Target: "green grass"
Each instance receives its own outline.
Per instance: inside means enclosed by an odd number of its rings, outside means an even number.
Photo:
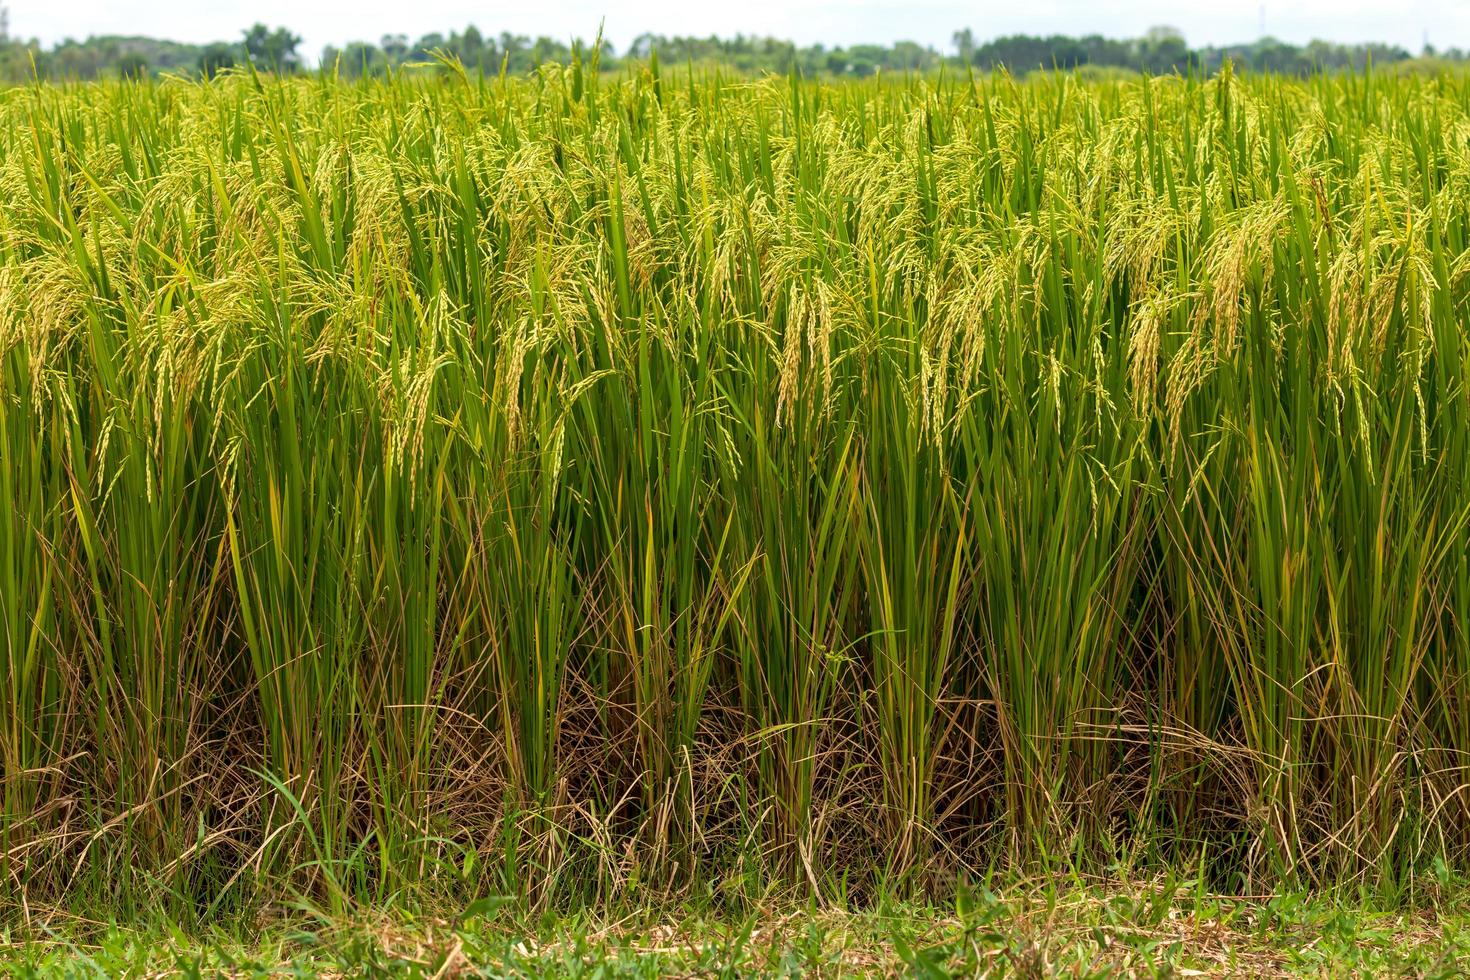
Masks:
[[[344,922],[299,917],[294,925],[269,921],[248,932],[221,929],[190,935],[166,924],[124,928],[68,923],[40,940],[14,946],[0,938],[0,976],[361,976],[430,977],[457,976],[635,977],[692,976],[834,977],[839,976],[995,977],[1364,976],[1460,977],[1470,962],[1470,936],[1462,905],[1419,914],[1371,909],[1357,901],[1290,893],[1268,899],[1225,898],[1198,891],[1192,884],[1162,879],[1104,886],[1078,881],[1011,881],[998,890],[967,891],[949,908],[900,903],[857,913],[788,903],[733,916],[698,906],[557,917],[523,917],[484,903],[461,914],[412,918],[383,914]]]
[[[127,927],[156,914],[190,936],[306,902],[337,923],[396,908],[421,932],[431,911],[496,899],[590,923],[611,909],[667,908],[709,893],[753,903],[781,893],[862,915],[886,902],[951,903],[958,882],[1005,874],[1200,878],[1206,894],[1358,895],[1375,908],[1421,910],[1470,863],[1470,348],[1467,344],[1470,84],[1462,75],[1082,79],[1068,75],[908,78],[836,85],[651,65],[610,76],[575,65],[497,80],[445,69],[379,81],[254,76],[0,90],[0,496],[0,870],[0,919],[18,935],[75,917]]]

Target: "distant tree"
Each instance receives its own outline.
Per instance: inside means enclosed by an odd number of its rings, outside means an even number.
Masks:
[[[1183,34],[1178,28],[1168,25],[1156,25],[1145,31],[1144,41],[1150,44],[1159,45],[1171,44],[1176,42],[1183,43],[1185,39]]]
[[[508,32],[503,32],[499,35],[498,46],[500,54],[509,58],[512,66],[519,68],[525,60],[521,55],[530,45],[530,39],[523,35],[515,35]]]
[[[880,60],[884,67],[912,71],[922,70],[929,66],[932,59],[932,52],[915,42],[909,41],[898,41]]]
[[[952,33],[953,60],[987,70],[1003,68],[1015,73],[1089,66],[1163,74],[1182,69],[1215,72],[1225,60],[1255,71],[1300,75],[1414,61],[1416,57],[1402,47],[1378,43],[1346,45],[1319,40],[1301,46],[1268,37],[1230,46],[1191,48],[1177,29],[1158,26],[1135,38],[1012,35],[981,41],[968,27]],[[255,24],[238,43],[217,42],[203,46],[136,36],[105,35],[63,40],[48,48],[13,37],[0,40],[0,81],[20,81],[31,77],[85,79],[197,70],[208,78],[246,59],[263,69],[285,74],[299,69],[299,38],[285,29]],[[649,33],[633,38],[626,57],[642,62],[656,53],[665,64],[718,64],[739,72],[752,73],[865,76],[885,71],[931,71],[947,59],[936,49],[903,40],[887,45],[799,46],[785,39],[756,35],[667,36]],[[360,41],[322,51],[322,64],[349,77],[378,76],[408,61],[424,61],[432,50],[444,48],[473,70],[497,74],[503,63],[511,74],[525,75],[544,63],[567,62],[574,54],[565,42],[552,38],[503,33],[490,38],[472,25],[459,32],[426,34],[413,43],[403,34],[390,34],[379,44]],[[1466,61],[1466,51],[1426,48],[1417,61],[1430,64]],[[619,62],[610,45],[604,44],[597,62],[603,70],[614,70]],[[589,48],[580,42],[585,64]]]
[[[397,62],[402,60],[408,51],[408,35],[400,34],[385,34],[380,41],[380,47],[390,60]]]
[[[128,52],[119,56],[116,63],[116,68],[121,78],[132,80],[140,80],[146,78],[149,73],[149,66],[147,60],[142,54],[135,52]]]
[[[1178,29],[1168,26],[1156,26],[1149,29],[1139,43],[1139,68],[1154,73],[1164,73],[1187,66],[1191,59],[1191,53],[1183,35]]]
[[[485,48],[484,40],[481,32],[471,23],[459,37],[455,46],[456,52],[465,65],[480,65]]]
[[[205,46],[199,57],[198,66],[200,73],[208,78],[214,78],[220,71],[235,67],[236,62],[235,47],[225,42],[214,42]]]
[[[995,39],[979,46],[974,54],[974,61],[977,65],[988,68],[1004,67],[1013,72],[1022,73],[1039,69],[1048,70],[1054,68],[1066,69],[1093,62],[1093,53],[1086,39],[1079,39],[1058,35],[1047,37],[1024,35],[1013,35]]]
[[[631,57],[642,60],[647,58],[656,45],[661,39],[652,33],[644,32],[633,39],[629,47],[627,54]]]
[[[545,36],[538,36],[532,44],[529,53],[530,63],[529,67],[534,67],[551,62],[564,62],[570,59],[570,50],[566,45],[555,39]]]
[[[847,49],[848,61],[846,72],[859,77],[868,77],[879,71],[883,66],[883,56],[886,52],[880,45],[854,45]]]
[[[967,27],[953,33],[952,40],[961,62],[970,63],[975,51],[975,41],[973,31]]]
[[[387,53],[380,48],[367,42],[354,42],[347,45],[344,55],[344,62],[350,62],[355,70],[362,74],[379,76],[385,73],[390,64]]]
[[[1311,62],[1302,49],[1266,35],[1255,42],[1246,60],[1256,70],[1283,73],[1304,73],[1311,70]]]
[[[437,50],[446,49],[447,43],[443,35],[437,32],[432,32],[421,37],[414,43],[413,48],[409,55],[410,59],[420,61],[427,60],[431,54]]]
[[[285,28],[278,28],[273,31],[258,22],[244,33],[243,45],[246,56],[255,64],[283,74],[294,71],[299,63],[298,47],[302,39]]]
[[[243,46],[246,56],[251,62],[264,63],[271,33],[269,28],[261,23],[257,23],[244,32]]]

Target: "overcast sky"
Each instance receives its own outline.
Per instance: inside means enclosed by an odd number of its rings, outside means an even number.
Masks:
[[[472,22],[484,32],[590,38],[604,18],[608,38],[620,47],[645,30],[667,34],[771,35],[807,43],[844,44],[909,39],[947,49],[954,29],[968,25],[979,39],[1020,32],[1136,36],[1155,24],[1179,27],[1192,45],[1252,40],[1262,32],[1297,43],[1316,38],[1348,42],[1382,39],[1417,51],[1426,38],[1438,47],[1470,47],[1470,0],[1267,0],[1137,0],[978,0],[974,2],[867,0],[535,0],[528,2],[445,0],[0,0],[11,9],[11,34],[46,42],[92,34],[142,34],[195,42],[236,38],[251,21],[287,26],[304,38],[301,52],[313,60],[324,45],[400,32],[415,37],[433,31],[446,33]]]

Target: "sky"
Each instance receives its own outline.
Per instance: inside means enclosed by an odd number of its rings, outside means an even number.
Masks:
[[[979,40],[1011,33],[1135,36],[1158,24],[1178,27],[1192,46],[1249,41],[1264,33],[1299,44],[1315,38],[1344,42],[1384,40],[1417,52],[1426,40],[1438,47],[1470,48],[1470,0],[1251,0],[976,0],[970,3],[941,0],[557,0],[478,2],[470,0],[85,0],[0,0],[10,11],[11,34],[49,44],[67,37],[83,38],[91,34],[142,34],[191,42],[236,38],[254,21],[286,26],[303,37],[302,53],[313,61],[323,46],[402,33],[414,38],[433,31],[447,33],[473,22],[482,32],[591,38],[605,20],[607,37],[620,49],[641,32],[729,36],[738,33],[776,36],[807,44],[889,43],[908,39],[948,51],[953,31],[968,26]]]

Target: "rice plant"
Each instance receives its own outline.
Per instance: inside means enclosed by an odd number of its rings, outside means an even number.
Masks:
[[[0,915],[101,902],[117,917],[162,904],[185,918],[291,899],[329,906],[512,893],[539,906],[779,888],[844,899],[888,889],[930,894],[991,867],[1199,862],[1226,885],[1410,885],[1425,868],[1470,860],[1470,526],[1466,303],[1470,298],[1470,85],[1459,75],[1115,78],[906,77],[835,83],[632,64],[610,74],[580,53],[525,78],[473,76],[450,61],[383,79],[219,77],[13,88],[0,93],[0,816]]]

